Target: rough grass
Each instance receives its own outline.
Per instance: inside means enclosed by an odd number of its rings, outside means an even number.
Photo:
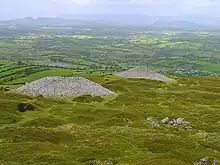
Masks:
[[[93,96],[89,95],[86,95],[82,96],[76,97],[72,100],[74,101],[79,102],[89,103],[96,102],[102,102],[104,99],[100,96]]]
[[[92,75],[90,78],[94,81],[99,82],[110,90],[117,91],[118,95],[110,97],[98,98],[89,96],[85,96],[60,100],[50,98],[38,97],[30,97],[1,91],[0,96],[0,164],[12,165],[10,164],[21,165],[29,164],[40,165],[52,164],[57,165],[65,164],[70,165],[90,164],[95,160],[103,164],[107,162],[112,162],[113,164],[124,165],[174,165],[178,164],[185,165],[191,165],[196,161],[204,157],[209,157],[220,160],[220,109],[219,78],[198,77],[184,78],[179,77],[176,84],[168,84],[149,80],[123,79],[107,76],[102,76]],[[170,127],[162,125],[157,128],[152,128],[146,118],[152,116],[155,121],[159,121],[165,117],[175,118],[179,117],[183,117],[192,124],[193,129],[189,132],[183,127]],[[17,105],[21,102],[25,102],[33,104],[37,107],[37,111],[21,113],[17,112]],[[127,123],[125,119],[129,119],[132,123]]]

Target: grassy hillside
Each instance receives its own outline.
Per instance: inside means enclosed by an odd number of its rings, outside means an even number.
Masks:
[[[107,164],[130,165],[175,165],[179,164],[184,165],[191,165],[196,161],[204,157],[209,157],[220,160],[220,91],[219,78],[215,77],[211,78],[207,77],[194,77],[188,78],[176,77],[177,82],[174,84],[167,84],[150,80],[122,79],[110,75],[78,73],[118,93],[104,98],[91,98],[88,96],[76,98],[68,98],[60,100],[54,98],[34,97],[27,96],[1,91],[0,96],[0,164],[9,165],[23,165],[27,164],[42,165],[55,164],[53,165]],[[160,124],[158,127],[152,128],[151,122],[148,121],[149,117],[158,122],[165,117],[174,118],[183,117],[192,124],[192,130],[188,130],[183,126],[171,126]],[[71,75],[75,73],[74,71],[68,71],[64,72],[55,70],[51,71],[47,70],[32,74],[24,78],[19,78],[12,81],[32,81],[43,76],[48,76],[55,72],[60,75],[59,71],[66,75]],[[19,112],[17,107],[21,102],[33,106],[36,111]],[[4,81],[5,85],[10,84],[10,81]],[[17,87],[13,85],[9,87]]]
[[[220,161],[220,76],[220,55],[218,31],[189,31],[181,29],[171,30],[160,30],[137,27],[120,27],[88,25],[74,25],[70,24],[66,27],[57,28],[51,25],[46,27],[42,25],[25,28],[19,25],[8,28],[9,24],[0,25],[0,142],[0,165],[126,165],[191,165],[205,157]],[[48,76],[81,76],[98,83],[116,93],[106,97],[94,97],[90,96],[70,97],[61,99],[39,96],[35,97],[14,93],[14,89],[29,82]],[[140,79],[124,79],[113,76],[113,73],[120,72],[126,69],[140,66],[146,66],[170,75],[185,75],[185,77],[173,76],[176,81],[168,84],[156,81]],[[159,122],[166,117],[172,119],[183,118],[191,124],[187,125],[175,125],[163,124]]]

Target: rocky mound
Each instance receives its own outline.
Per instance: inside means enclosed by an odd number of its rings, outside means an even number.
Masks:
[[[161,81],[168,82],[173,81],[173,79],[167,77],[161,74],[155,72],[149,69],[145,68],[134,68],[117,74],[115,75],[119,77],[130,78],[143,78],[148,79]]]
[[[108,95],[113,94],[113,92],[107,89],[96,83],[82,77],[47,77],[43,78],[27,84],[17,89],[18,92],[21,92],[27,94],[36,95],[51,96],[55,97],[74,96],[90,95],[97,96],[104,96]]]

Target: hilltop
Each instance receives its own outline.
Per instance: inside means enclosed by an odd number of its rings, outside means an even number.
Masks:
[[[104,87],[117,92],[117,95],[107,96],[97,100],[93,99],[84,102],[83,99],[88,99],[89,96],[77,98],[78,97],[67,98],[62,100],[43,97],[33,97],[0,91],[0,96],[0,164],[15,164],[19,165],[32,164],[36,165],[57,164],[79,165],[88,164],[109,164],[120,165],[124,164],[135,165],[162,165],[174,165],[178,164],[185,165],[191,165],[203,158],[208,157],[212,161],[220,159],[220,131],[220,108],[219,104],[220,94],[219,78],[196,77],[186,78],[176,77],[177,84],[168,84],[163,82],[141,79],[122,79],[114,76],[93,74],[94,75],[83,75],[93,81],[100,84]],[[190,125],[170,125],[160,122],[167,117],[171,119],[184,118]],[[18,112],[22,106],[26,112]],[[45,71],[43,75],[41,76],[47,76]]]
[[[20,20],[0,22],[0,134],[0,165],[118,165],[198,165],[219,164],[220,156],[220,82],[219,30],[194,30],[190,27],[188,31],[183,28],[164,28],[128,26],[119,28],[113,24],[109,25],[105,21],[95,24],[90,21],[69,22],[67,25],[63,19],[38,18],[40,19],[27,18]],[[181,24],[188,27],[188,22],[176,22]],[[123,72],[127,68],[133,68],[137,68]],[[168,83],[171,78],[176,83]],[[142,66],[153,70],[138,68]],[[104,22],[105,26],[98,26]],[[175,20],[172,26],[176,26]],[[18,94],[17,89],[22,90]]]

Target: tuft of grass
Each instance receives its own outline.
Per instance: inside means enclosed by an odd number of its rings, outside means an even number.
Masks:
[[[27,127],[42,127],[51,128],[55,128],[59,126],[67,124],[68,122],[62,119],[51,117],[53,116],[47,116],[49,117],[44,117],[35,119],[28,121],[27,121],[24,123],[22,123],[22,126]]]
[[[101,102],[105,99],[103,97],[99,96],[84,95],[83,96],[79,96],[74,98],[73,101],[87,103],[97,102]]]

